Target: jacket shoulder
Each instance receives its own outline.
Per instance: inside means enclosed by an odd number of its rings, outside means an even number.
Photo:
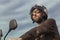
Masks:
[[[48,18],[45,22],[45,23],[50,24],[56,24],[56,23],[55,19],[51,18],[49,20]]]
[[[45,21],[54,21],[55,23],[55,19],[51,18],[50,18]]]

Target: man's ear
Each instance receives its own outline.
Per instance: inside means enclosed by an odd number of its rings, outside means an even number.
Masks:
[[[45,13],[42,13],[42,16],[45,16]]]

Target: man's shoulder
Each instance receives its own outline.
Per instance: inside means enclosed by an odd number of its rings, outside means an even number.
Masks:
[[[50,18],[45,21],[55,21],[55,19],[51,18]]]
[[[48,19],[44,22],[47,23],[52,23],[52,24],[56,23],[55,19],[51,18]]]

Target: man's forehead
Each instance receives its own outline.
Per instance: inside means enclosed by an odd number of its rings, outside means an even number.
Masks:
[[[34,9],[32,12],[32,13],[37,12],[41,13],[42,11],[38,9]]]
[[[35,9],[32,11],[41,11],[39,9]]]

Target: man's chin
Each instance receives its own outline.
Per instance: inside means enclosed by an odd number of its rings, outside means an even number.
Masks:
[[[34,20],[34,22],[38,22],[38,20]]]
[[[34,20],[34,22],[39,23],[43,22],[42,21],[42,19],[36,19],[38,20]]]

